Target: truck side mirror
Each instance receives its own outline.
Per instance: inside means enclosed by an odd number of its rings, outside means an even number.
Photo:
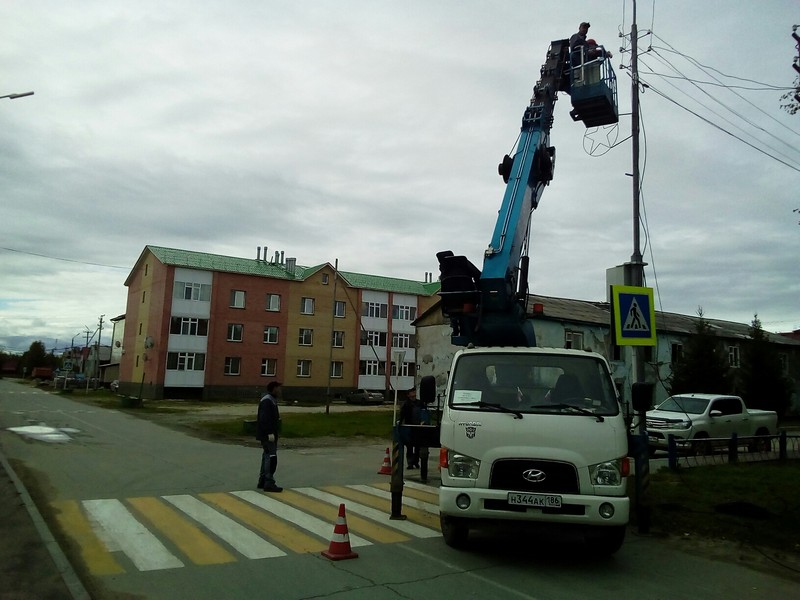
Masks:
[[[436,388],[435,377],[431,375],[422,377],[420,384],[420,399],[425,405],[434,403],[436,399]]]
[[[636,412],[645,412],[651,408],[653,395],[654,385],[653,383],[645,382],[637,382],[632,385],[632,403],[633,407]]]

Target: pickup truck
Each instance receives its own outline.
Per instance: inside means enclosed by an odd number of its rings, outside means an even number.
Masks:
[[[768,436],[777,434],[777,415],[775,411],[748,410],[740,397],[729,395],[691,393],[671,396],[653,410],[646,412],[646,426],[649,445],[652,450],[667,450],[669,434],[674,436],[679,450],[688,450],[696,454],[709,454],[715,445],[725,445],[735,432],[739,438],[751,438],[747,443],[751,451],[760,451],[767,450],[772,446]]]

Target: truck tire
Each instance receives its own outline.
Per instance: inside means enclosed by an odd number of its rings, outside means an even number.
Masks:
[[[460,549],[464,547],[468,539],[469,532],[469,528],[466,520],[462,518],[440,515],[440,525],[444,540],[447,545],[453,548]]]
[[[594,527],[585,533],[585,540],[588,552],[593,556],[609,556],[618,551],[623,544],[626,532],[626,526],[610,526],[608,527]]]
[[[770,452],[772,448],[772,441],[767,430],[759,429],[750,441],[748,445],[748,450],[754,453],[758,452],[759,453]]]

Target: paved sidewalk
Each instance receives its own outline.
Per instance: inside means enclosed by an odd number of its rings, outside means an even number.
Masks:
[[[29,495],[4,455],[0,451],[0,600],[89,600],[90,596],[81,583],[51,533]]]

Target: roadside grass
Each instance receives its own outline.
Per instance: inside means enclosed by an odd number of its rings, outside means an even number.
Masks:
[[[734,541],[758,547],[766,547],[798,555],[800,551],[800,461],[748,463],[687,468],[674,471],[662,469],[652,474],[649,490],[652,528],[671,535],[682,536],[696,536]]]
[[[286,439],[332,437],[340,438],[359,437],[374,437],[391,438],[391,419],[385,412],[375,411],[354,411],[343,413],[286,413],[281,416],[281,437]],[[243,429],[242,419],[211,420],[196,423],[197,429],[204,429],[218,436],[241,437]]]

